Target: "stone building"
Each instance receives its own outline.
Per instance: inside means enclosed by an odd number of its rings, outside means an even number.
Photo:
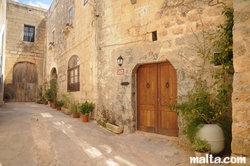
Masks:
[[[11,40],[12,35],[7,36],[6,58],[8,58],[6,65],[6,92],[10,93],[12,98],[18,101],[18,96],[7,88],[21,85],[15,83],[15,67],[21,62],[37,64],[38,85],[48,82],[52,79],[56,79],[58,86],[58,98],[60,99],[62,94],[70,90],[72,96],[71,100],[82,102],[86,100],[96,103],[93,119],[99,119],[99,111],[105,108],[115,113],[117,123],[125,126],[124,133],[130,133],[137,130],[178,137],[183,145],[184,141],[178,129],[182,127],[182,121],[174,113],[169,111],[168,104],[182,102],[174,100],[176,96],[185,95],[193,87],[194,83],[190,76],[196,76],[204,69],[200,66],[204,60],[197,55],[197,46],[202,40],[202,30],[213,29],[225,20],[221,13],[223,8],[220,0],[185,0],[181,1],[167,0],[158,0],[156,4],[155,0],[126,0],[122,1],[106,0],[85,1],[73,0],[54,0],[47,14],[47,28],[45,32],[45,11],[35,8],[29,11],[30,7],[18,4],[14,2],[9,2],[7,12],[8,28],[12,28],[11,23],[18,20],[11,20],[13,11],[22,10],[25,14],[35,12],[29,16],[35,16],[39,13],[41,17],[34,17],[19,23],[19,28],[15,29],[18,40]],[[250,71],[248,66],[249,54],[247,44],[249,44],[250,1],[242,0],[224,0],[227,6],[234,9],[235,20],[233,32],[234,38],[234,64],[235,72],[233,85],[232,110],[233,128],[232,155],[236,156],[241,155],[247,157],[248,165],[250,161],[250,153],[249,149],[250,141],[250,134],[249,89],[250,81],[248,77]],[[41,35],[41,43],[35,47],[28,42],[23,42],[23,28],[26,24],[36,27],[36,33]],[[117,62],[119,56],[124,60],[120,67]],[[204,68],[216,69],[213,65],[206,64]],[[7,35],[14,30],[8,29]],[[203,77],[207,77],[207,73],[203,73]],[[39,32],[39,24],[42,30]],[[38,89],[36,95],[38,96]]]
[[[8,0],[7,3],[7,9],[6,14],[8,22],[7,26],[6,51],[5,82],[4,80],[5,88],[5,97],[9,98],[12,101],[36,101],[37,97],[39,93],[39,89],[43,84],[44,73],[43,70],[44,66],[45,50],[45,41],[46,33],[45,35],[46,25],[46,10],[34,7],[29,6]]]
[[[201,69],[199,65],[202,61],[197,55],[196,45],[200,43],[195,36],[201,34],[202,28],[209,29],[213,28],[220,24],[224,19],[221,14],[222,6],[219,1],[173,1],[159,0],[156,4],[154,0],[120,1],[104,0],[88,1],[54,1],[48,13],[48,21],[47,42],[52,44],[47,46],[48,54],[46,65],[46,77],[47,81],[54,77],[58,79],[59,94],[71,90],[74,99],[80,102],[87,100],[97,103],[94,118],[98,118],[98,111],[104,107],[115,112],[117,123],[124,124],[126,133],[138,130],[176,136],[181,123],[163,104],[167,102],[172,103],[176,102],[168,96],[185,94],[192,88],[193,83],[189,76],[198,74]],[[234,91],[233,105],[233,155],[239,155],[250,156],[249,151],[246,147],[249,145],[249,121],[247,90],[234,84],[234,89],[239,91]],[[236,44],[235,54],[236,76],[233,81],[249,87],[249,80],[242,81],[235,78],[247,78],[248,68],[240,67],[243,62],[243,56],[236,58],[242,54],[247,59],[247,46],[248,40],[246,36],[248,27],[249,17],[247,10],[250,5],[248,1],[238,1],[224,1],[228,7],[233,7],[236,12],[236,19],[234,31],[236,35],[235,40],[240,40],[244,37],[244,44]],[[119,67],[116,60],[120,55],[123,59],[123,65]],[[244,91],[245,99],[239,97],[240,91]],[[241,116],[236,116],[234,112],[238,112]],[[237,102],[242,106],[237,108]],[[244,116],[244,121],[238,120]],[[238,75],[240,71],[246,73]],[[241,109],[244,104],[244,111]],[[153,87],[151,92],[149,87]]]
[[[0,39],[1,37],[0,44],[0,105],[2,105],[3,101],[4,88],[4,84],[3,82],[4,78],[5,60],[5,46],[6,40],[5,42],[6,36],[6,0],[1,0],[0,3]]]
[[[86,99],[97,102],[97,57],[96,36],[94,14],[94,9],[91,5],[84,6],[82,1],[68,0],[62,0],[58,1],[54,1],[48,11],[47,43],[46,72],[45,70],[47,82],[53,78],[57,78],[58,88],[58,97],[60,98],[61,94],[70,90],[74,100],[81,102]]]
[[[247,156],[247,165],[250,165],[250,104],[250,76],[249,78],[250,72],[249,62],[250,60],[250,50],[249,46],[250,40],[250,10],[249,12],[250,5],[250,1],[239,0],[233,0],[234,16],[234,23],[233,36],[234,44],[233,48],[234,56],[234,67],[235,71],[233,83],[232,108],[233,112],[232,115],[233,119],[232,132],[232,154],[236,156]]]
[[[194,50],[197,43],[194,33],[201,34],[202,28],[201,18],[204,24],[213,27],[218,25],[224,17],[220,15],[222,9],[221,5],[214,2],[206,1],[169,2],[162,0],[157,3],[153,3],[153,1],[144,1],[140,0],[136,2],[127,1],[119,2],[97,0],[96,2],[90,1],[84,5],[84,1],[63,1],[53,1],[48,13],[46,75],[47,81],[56,77],[59,88],[59,95],[70,90],[75,100],[82,102],[86,100],[92,101],[96,103],[95,118],[98,118],[98,111],[104,107],[115,112],[118,123],[125,125],[125,132],[132,132],[139,128],[140,130],[178,136],[178,130],[177,118],[174,113],[169,111],[167,105],[162,103],[172,103],[177,102],[169,97],[187,93],[192,86],[192,80],[186,75],[196,74],[200,70],[199,63],[203,60],[196,55],[198,50]],[[123,57],[123,63],[120,68],[117,64],[117,57]],[[145,111],[138,113],[138,107]],[[157,105],[157,100],[161,100],[161,104]],[[162,119],[169,117],[166,123]],[[164,78],[160,75],[168,75]],[[158,117],[153,116],[156,112]],[[145,84],[148,86],[139,87]],[[142,102],[140,106],[139,99]],[[232,2],[228,4],[232,6]],[[141,124],[137,125],[141,120]],[[149,103],[142,103],[145,101]]]
[[[178,134],[178,127],[182,125],[173,112],[169,110],[168,105],[176,102],[175,98],[188,92],[193,87],[193,82],[190,78],[191,75],[197,75],[201,69],[200,66],[202,59],[198,56],[196,47],[199,43],[195,36],[200,36],[202,29],[202,22],[206,29],[217,26],[223,19],[221,12],[223,7],[215,2],[205,1],[171,1],[161,0],[156,3],[152,0],[146,1],[141,0],[133,1],[122,1],[117,2],[100,0],[96,2],[98,26],[97,32],[98,40],[98,102],[99,106],[103,105],[109,109],[115,111],[118,121],[126,126],[125,131],[131,132],[138,130],[177,136]],[[123,57],[123,64],[120,68],[115,61],[120,55]],[[129,85],[124,85],[127,81]],[[232,2],[227,5],[231,6]]]

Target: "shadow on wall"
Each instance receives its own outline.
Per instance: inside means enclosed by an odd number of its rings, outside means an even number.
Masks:
[[[11,83],[7,84],[4,84],[4,97],[3,97],[5,102],[9,101],[13,98],[12,85]]]
[[[3,88],[2,84],[3,86],[2,78],[1,76],[0,80],[1,78],[0,82],[1,80],[0,85],[0,101],[1,99],[0,104],[1,106],[1,102],[5,99],[3,98],[2,97],[3,92]]]

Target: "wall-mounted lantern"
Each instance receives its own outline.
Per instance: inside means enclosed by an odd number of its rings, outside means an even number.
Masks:
[[[123,57],[122,59],[121,55],[117,58],[117,62],[119,66],[122,66],[123,62]]]

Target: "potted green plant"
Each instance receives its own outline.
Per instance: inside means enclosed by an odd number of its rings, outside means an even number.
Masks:
[[[185,101],[176,105],[171,105],[169,109],[177,111],[177,114],[184,118],[184,132],[192,145],[196,138],[206,139],[211,146],[211,154],[219,154],[225,147],[225,135],[227,136],[228,146],[230,146],[231,138],[230,133],[231,129],[226,128],[232,124],[223,125],[230,117],[225,118],[225,112],[229,111],[232,91],[232,77],[234,72],[233,65],[233,37],[232,30],[234,22],[233,15],[233,10],[224,6],[222,13],[225,17],[225,22],[217,26],[215,30],[206,31],[202,25],[203,30],[202,40],[193,32],[199,44],[194,46],[199,49],[197,50],[198,56],[204,59],[203,64],[197,65],[200,69],[200,72],[196,72],[191,76],[196,82],[193,89],[189,92]],[[205,79],[209,80],[209,86],[208,86]],[[209,66],[207,62],[212,63]],[[216,65],[216,68],[213,66]]]
[[[42,103],[45,105],[49,104],[48,103],[48,102],[45,97],[46,96],[42,96],[41,99]]]
[[[67,108],[69,108],[71,99],[71,95],[70,91],[66,91],[68,92],[62,94],[62,100],[64,104],[63,106]]]
[[[63,101],[56,101],[55,105],[57,110],[60,111],[62,106],[63,106],[64,102],[63,104]]]
[[[46,100],[49,101],[50,106],[53,108],[55,108],[55,103],[53,101],[53,93],[51,89],[47,89],[49,90],[46,90],[45,95]]]
[[[57,94],[57,88],[56,81],[57,80],[54,79],[50,80],[50,88],[46,90],[45,95],[46,100],[50,102],[50,106],[53,108],[57,108],[55,107],[55,103]]]
[[[78,108],[79,104],[77,101],[73,101],[71,102],[70,103],[70,113],[72,114],[73,118],[79,118]]]
[[[114,133],[119,134],[123,132],[124,127],[122,126],[120,126],[116,124],[115,113],[111,111],[110,111],[107,109],[103,108],[100,113],[101,113],[102,118],[97,121],[97,123],[106,128],[110,131]]]
[[[51,98],[52,108],[56,108],[55,105],[56,100],[57,96],[57,84],[56,79],[52,79],[50,80],[50,84]]]
[[[35,102],[38,104],[42,104],[44,103],[40,100],[42,99],[39,99]]]
[[[182,115],[185,121],[184,134],[186,134],[191,144],[194,143],[195,139],[198,137],[202,139],[206,139],[211,146],[211,153],[216,154],[220,153],[224,149],[225,145],[225,137],[222,129],[219,125],[220,123],[220,119],[227,110],[229,106],[229,100],[227,94],[223,94],[225,93],[224,89],[220,89],[218,88],[216,92],[218,94],[213,94],[213,92],[209,92],[206,81],[199,80],[199,84],[195,85],[193,89],[188,93],[188,99],[184,102],[174,105],[170,105],[170,110],[175,110],[177,113],[177,115]]]
[[[91,102],[85,101],[84,103],[80,104],[78,108],[78,112],[82,114],[82,121],[84,122],[88,122],[89,113],[93,111],[95,106],[95,104]]]
[[[68,115],[72,114],[72,111],[70,110],[70,106],[72,102],[71,101],[71,97],[72,99],[70,91],[66,91],[68,92],[63,93],[61,97],[64,104],[63,103],[62,110],[61,111],[66,114]]]
[[[37,103],[40,104],[45,104],[46,100],[44,96],[41,96],[43,97],[39,97],[41,98],[37,100]]]
[[[52,100],[52,93],[51,89],[47,89],[45,92],[45,96],[44,94],[46,100],[51,102]]]
[[[207,153],[208,155],[211,149],[211,147],[209,143],[208,142],[208,141],[200,139],[201,138],[196,138],[194,141],[193,145],[192,143],[192,148],[195,152],[196,157],[201,157],[203,156],[204,158]]]
[[[99,112],[100,116],[101,115],[99,119],[98,118],[97,123],[105,128],[106,128],[106,123],[108,122],[109,116],[109,110],[104,108],[103,106],[103,110],[102,108]]]

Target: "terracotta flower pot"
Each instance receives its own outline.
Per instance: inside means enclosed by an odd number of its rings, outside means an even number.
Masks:
[[[52,108],[56,108],[55,105],[55,103],[51,101],[50,104],[50,105]]]
[[[59,111],[61,111],[61,106],[57,106],[56,109]]]
[[[88,122],[88,119],[89,115],[86,115],[82,114],[82,121],[84,122]]]
[[[79,114],[77,113],[73,113],[73,118],[79,118]]]
[[[44,105],[48,105],[48,101],[44,101]]]

